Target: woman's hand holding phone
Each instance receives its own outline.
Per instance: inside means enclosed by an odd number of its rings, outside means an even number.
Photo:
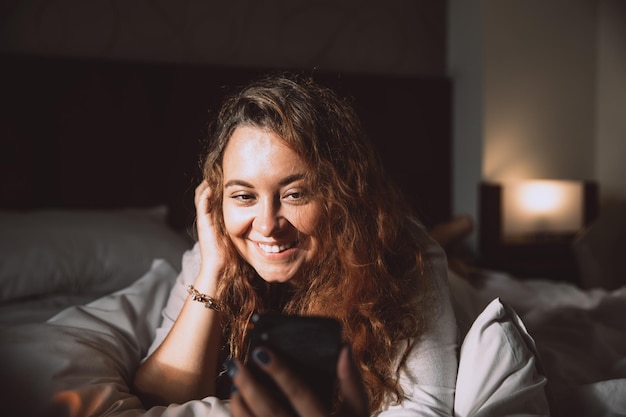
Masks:
[[[304,379],[294,373],[281,358],[269,349],[262,347],[254,350],[252,357],[262,370],[266,372],[276,383],[285,395],[299,417],[327,417],[331,415],[330,411],[309,387]],[[293,417],[290,409],[275,398],[260,381],[256,380],[251,372],[237,360],[229,366],[229,373],[236,388],[231,395],[230,411],[234,417]],[[349,348],[345,345],[340,352],[337,363],[337,373],[340,402],[336,415],[350,417],[365,417],[369,415],[369,409],[367,397],[358,369],[355,365]]]

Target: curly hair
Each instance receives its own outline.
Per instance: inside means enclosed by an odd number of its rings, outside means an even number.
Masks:
[[[342,323],[345,340],[351,344],[356,361],[360,366],[372,410],[377,410],[385,401],[400,402],[403,393],[397,378],[415,339],[424,331],[432,293],[425,250],[420,244],[421,228],[411,219],[412,213],[385,172],[365,133],[350,102],[304,75],[280,73],[263,77],[226,98],[211,128],[203,173],[214,193],[209,209],[228,258],[227,266],[219,283],[217,296],[221,303],[224,336],[231,355],[243,360],[247,349],[246,330],[253,312],[273,310],[288,314],[333,316]],[[222,211],[223,191],[222,157],[227,144],[235,129],[245,125],[272,131],[306,162],[306,180],[322,207],[322,218],[317,232],[324,243],[319,261],[306,267],[305,279],[289,286],[265,283],[237,252],[227,235]],[[399,350],[398,341],[407,341],[404,350]]]

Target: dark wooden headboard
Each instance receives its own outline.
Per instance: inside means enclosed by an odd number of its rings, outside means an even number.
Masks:
[[[0,209],[144,207],[165,204],[169,206],[171,224],[181,228],[193,219],[193,189],[198,181],[200,145],[205,136],[208,123],[227,92],[266,71],[261,69],[90,60],[54,57],[3,55],[0,82]],[[393,178],[397,181],[426,226],[447,220],[451,213],[451,85],[447,78],[388,76],[314,71],[313,75],[319,81],[354,99],[354,104]]]

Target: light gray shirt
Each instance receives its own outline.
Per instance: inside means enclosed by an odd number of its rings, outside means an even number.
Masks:
[[[450,416],[453,412],[456,378],[458,366],[458,335],[457,326],[448,288],[446,255],[440,246],[429,237],[424,230],[422,246],[427,248],[427,255],[431,264],[432,275],[437,284],[437,295],[436,310],[428,330],[420,339],[416,340],[405,364],[400,373],[400,382],[405,395],[400,405],[384,405],[376,415],[397,417],[406,416]],[[183,255],[182,270],[177,278],[166,306],[163,311],[163,322],[156,332],[156,336],[148,352],[148,356],[161,344],[172,327],[188,296],[187,287],[193,283],[200,268],[201,257],[198,243]],[[401,352],[403,346],[398,346]]]

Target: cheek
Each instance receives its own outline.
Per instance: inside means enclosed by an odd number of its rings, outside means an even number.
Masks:
[[[247,218],[240,212],[236,210],[230,209],[227,207],[223,207],[223,213],[224,223],[227,234],[232,237],[239,235],[245,231],[249,222]]]
[[[303,233],[312,236],[318,235],[318,227],[321,223],[322,211],[321,207],[317,204],[310,206],[298,216],[297,223],[298,223],[297,228]]]

